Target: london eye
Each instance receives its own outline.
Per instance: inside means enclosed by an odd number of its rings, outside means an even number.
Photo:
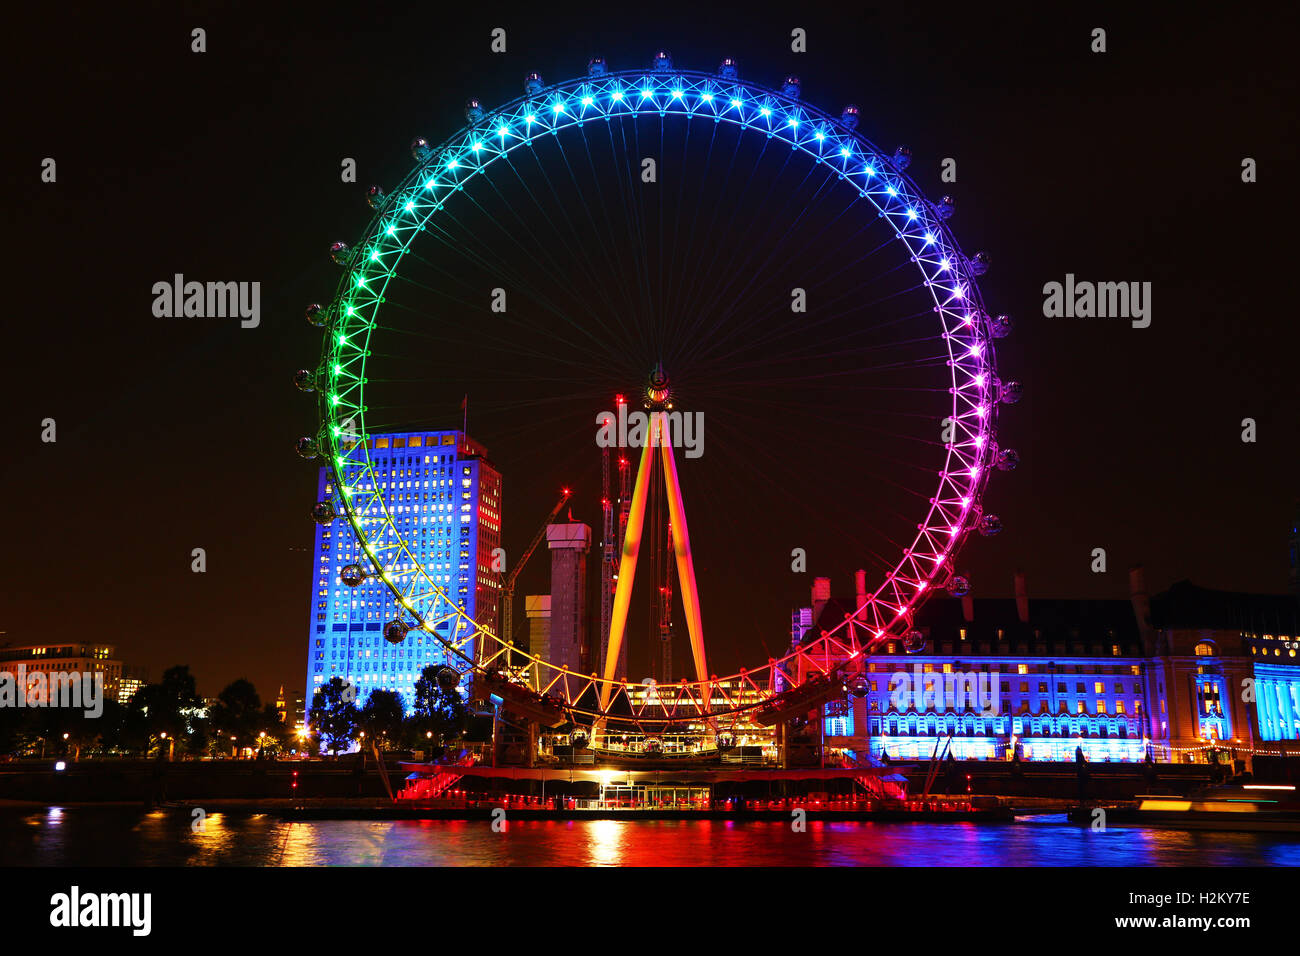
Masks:
[[[743,78],[731,58],[712,72],[681,70],[660,50],[648,69],[613,71],[598,57],[581,77],[550,84],[530,73],[522,96],[494,110],[470,99],[463,128],[438,144],[416,138],[409,172],[392,188],[370,187],[372,215],[356,241],[334,243],[329,255],[343,270],[331,300],[306,311],[323,336],[319,361],[294,380],[317,398],[319,431],[298,441],[300,455],[324,460],[334,493],[312,510],[321,525],[344,518],[356,542],[338,576],[346,588],[381,582],[400,609],[383,630],[388,641],[437,640],[446,665],[529,720],[653,731],[695,721],[726,741],[744,720],[773,724],[836,689],[858,691],[856,662],[885,640],[918,647],[914,613],[935,591],[968,592],[958,557],[969,536],[997,534],[1002,522],[983,506],[991,471],[1014,469],[1019,456],[996,440],[998,409],[1020,398],[1020,384],[999,377],[994,343],[1012,330],[1009,317],[986,310],[977,282],[989,260],[964,253],[952,232],[953,200],[928,198],[910,174],[908,148],[879,149],[860,132],[857,106],[828,113],[806,101],[793,75],[773,89]],[[650,413],[650,435],[617,455],[625,502],[614,539],[617,565],[590,668],[549,660],[502,627],[496,612],[471,614],[444,568],[423,558],[421,517],[402,481],[380,470],[374,437],[427,420],[427,406],[486,391],[484,426],[530,468],[591,454],[590,430],[623,414],[616,391]],[[729,521],[770,521],[775,539],[851,556],[867,572],[859,606],[840,625],[781,646],[772,637],[717,654],[705,634],[736,623],[735,592],[758,555],[719,552]],[[689,678],[634,681],[618,655],[675,617],[687,625]],[[706,414],[708,452],[694,460],[665,434],[669,412]],[[643,540],[660,600],[639,634],[631,583]],[[738,506],[727,490],[738,483],[757,490]],[[852,462],[836,460],[844,443],[865,451]],[[646,670],[665,666],[648,650]]]

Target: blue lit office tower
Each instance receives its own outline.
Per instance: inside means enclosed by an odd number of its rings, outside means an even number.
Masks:
[[[459,430],[373,436],[369,441],[376,479],[390,507],[394,522],[418,561],[457,604],[482,625],[495,630],[499,601],[499,577],[491,571],[492,553],[501,541],[501,475],[487,459],[486,449]],[[409,713],[414,704],[414,685],[424,667],[445,662],[443,645],[426,632],[413,629],[402,643],[394,645],[385,640],[382,628],[397,615],[397,603],[385,583],[372,576],[353,589],[339,580],[342,567],[355,561],[371,572],[374,566],[359,556],[357,542],[345,518],[339,518],[327,526],[316,526],[306,697],[308,713],[315,690],[334,675],[355,683],[359,707],[375,687],[400,692]],[[317,500],[334,500],[336,493],[327,468],[320,468]],[[359,463],[346,471],[350,478],[360,474],[363,448],[348,450],[348,459]],[[440,635],[450,639],[455,621],[441,625]],[[463,652],[472,659],[475,650],[471,642]],[[464,662],[448,662],[464,671]]]

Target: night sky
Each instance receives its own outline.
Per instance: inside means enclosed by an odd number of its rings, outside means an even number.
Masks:
[[[993,477],[985,502],[1007,527],[996,539],[973,539],[961,558],[980,596],[1007,595],[1019,567],[1035,597],[1125,597],[1127,566],[1142,563],[1153,591],[1185,577],[1209,587],[1280,593],[1287,586],[1287,539],[1300,487],[1300,333],[1291,302],[1296,154],[1294,16],[1243,7],[1162,17],[1089,4],[1086,12],[908,4],[819,12],[810,3],[773,8],[629,5],[625,13],[536,5],[484,16],[378,3],[280,10],[158,4],[128,18],[42,5],[8,26],[5,186],[10,205],[3,362],[5,548],[0,641],[106,640],[156,680],[167,665],[189,663],[207,695],[242,675],[270,698],[279,684],[301,691],[311,603],[314,467],[293,456],[293,439],[314,432],[314,403],[291,388],[292,371],[315,365],[320,335],[301,319],[307,302],[329,300],[339,273],[325,255],[330,241],[356,239],[366,223],[365,187],[396,184],[411,165],[406,144],[420,134],[436,144],[458,130],[470,95],[492,108],[516,97],[529,70],[552,82],[581,74],[596,53],[616,69],[645,67],[656,47],[671,49],[677,67],[711,71],[726,54],[739,58],[742,78],[773,87],[796,72],[806,100],[833,113],[856,102],[864,135],[881,147],[911,146],[913,177],[933,198],[947,191],[958,203],[952,226],[965,251],[988,250],[994,264],[980,284],[988,308],[1017,318],[1016,333],[999,345],[999,366],[1026,385],[1025,400],[1000,414],[1000,438],[1023,456],[1018,471]],[[793,505],[777,525],[755,518],[775,506],[763,445],[797,427],[808,396],[777,403],[776,421],[726,419],[737,433],[698,482],[702,526],[696,564],[717,583],[703,598],[723,665],[757,662],[779,648],[815,574],[850,591],[865,504],[842,485],[842,471],[872,461],[871,437],[836,412],[807,425],[825,440],[795,442],[809,484],[789,488]],[[460,394],[471,393],[471,428],[505,469],[506,547],[520,550],[564,483],[575,485],[574,517],[598,526],[598,453],[589,443],[548,450],[527,442],[523,372],[508,364],[487,375],[444,376],[429,394],[428,427],[458,426]],[[1043,318],[1043,284],[1069,274],[1093,281],[1152,282],[1152,326],[1134,330],[1125,319]],[[262,325],[242,330],[237,319],[153,317],[151,287],[177,273],[203,281],[260,281]],[[575,408],[637,374],[648,354],[571,371]],[[437,376],[437,341],[409,351],[408,374]],[[522,578],[519,594],[546,588],[544,559]],[[809,548],[808,574],[790,573],[790,548]],[[340,183],[340,158],[357,158],[358,182]],[[939,183],[941,158],[957,159],[957,183]],[[722,374],[693,382],[699,394],[725,390]],[[490,30],[507,29],[508,53],[490,53]],[[1092,28],[1107,29],[1107,53],[1089,52]],[[189,52],[193,27],[207,29],[207,53]],[[790,52],[792,28],[807,30],[808,53]],[[1242,158],[1258,160],[1258,183],[1241,182]],[[1090,572],[1095,547],[1107,549],[1108,574]],[[57,160],[57,183],[40,182],[42,158]],[[194,547],[206,549],[207,573],[190,572]],[[42,419],[56,419],[57,443],[41,442]],[[1258,441],[1242,442],[1242,418],[1257,421]],[[817,469],[841,474],[819,494]]]

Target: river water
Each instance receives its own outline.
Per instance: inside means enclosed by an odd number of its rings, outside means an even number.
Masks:
[[[808,822],[804,832],[795,832],[789,823],[713,821],[514,821],[495,833],[489,821],[336,821],[286,822],[268,814],[210,813],[199,829],[189,809],[146,811],[130,808],[52,808],[0,810],[0,841],[6,866],[234,865],[239,866],[619,865],[688,866],[784,865],[975,866],[1241,866],[1300,865],[1300,835],[1214,833],[1113,827],[1103,831],[1071,825],[1061,816],[1029,817],[1010,824]]]

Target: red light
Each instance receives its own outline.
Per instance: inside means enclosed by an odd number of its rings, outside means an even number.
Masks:
[[[562,490],[562,494],[566,497],[570,495],[570,489],[566,488],[565,488],[563,489]]]

